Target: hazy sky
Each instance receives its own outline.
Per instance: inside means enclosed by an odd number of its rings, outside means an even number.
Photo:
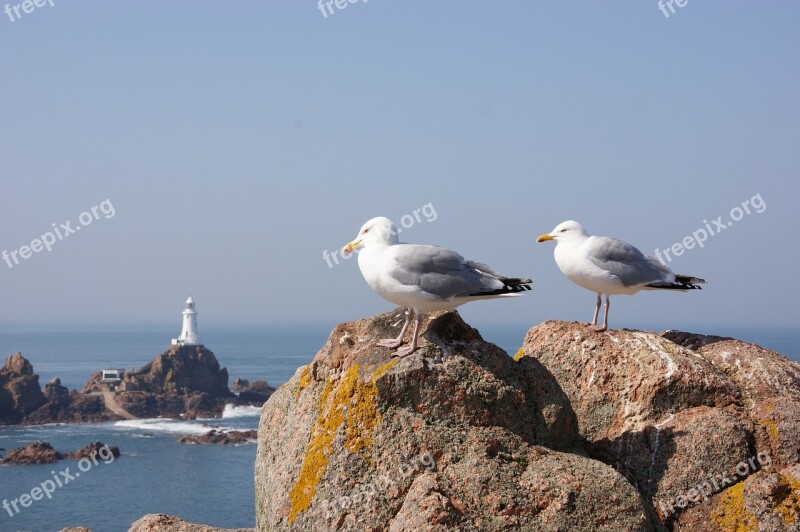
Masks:
[[[127,322],[178,320],[186,296],[193,294],[203,322],[340,322],[391,309],[364,283],[354,259],[330,268],[322,256],[352,240],[364,220],[383,214],[397,221],[425,205],[436,214],[402,231],[402,240],[447,246],[510,275],[534,277],[535,290],[516,300],[477,302],[461,308],[471,324],[538,323],[548,318],[589,320],[595,296],[569,282],[554,265],[552,244],[535,244],[536,237],[569,218],[581,221],[591,233],[623,238],[650,254],[680,241],[720,217],[726,225],[734,208],[755,197],[739,221],[672,261],[673,270],[709,279],[705,290],[688,293],[648,293],[612,299],[611,327],[704,327],[750,325],[798,328],[798,235],[800,87],[800,2],[694,1],[665,18],[655,0],[608,2],[503,2],[359,1],[324,17],[314,1],[127,2],[55,0],[13,21],[0,12],[0,95],[0,251],[15,252],[20,264],[0,262],[0,324],[43,321]],[[20,248],[66,222],[74,230],[82,212],[88,225],[22,260]]]

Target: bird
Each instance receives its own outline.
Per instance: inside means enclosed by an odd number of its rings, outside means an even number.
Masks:
[[[703,279],[687,275],[676,274],[655,257],[647,256],[631,244],[615,238],[589,235],[582,224],[573,220],[568,220],[555,227],[552,232],[540,235],[536,240],[540,243],[555,240],[554,258],[559,268],[564,275],[578,285],[597,294],[595,310],[591,325],[598,333],[607,330],[610,304],[610,295],[624,294],[631,295],[641,290],[664,290],[685,291],[703,288],[698,285],[707,282]],[[598,326],[597,322],[603,294],[605,297],[605,306],[602,326]]]
[[[393,349],[399,348],[404,342],[404,337],[410,323],[414,320],[414,328],[409,346],[398,349],[393,356],[403,357],[416,351],[420,323],[425,313],[442,310],[451,311],[468,302],[483,299],[518,296],[523,292],[531,290],[532,279],[507,277],[499,274],[486,264],[466,259],[455,251],[438,246],[403,243],[398,240],[398,230],[391,220],[385,217],[375,217],[363,224],[355,239],[342,248],[342,253],[349,254],[360,248],[358,255],[359,268],[368,285],[383,298],[406,309],[406,319],[398,337],[393,339],[381,339],[376,345]]]

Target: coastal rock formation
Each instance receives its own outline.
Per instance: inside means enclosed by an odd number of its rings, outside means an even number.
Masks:
[[[126,372],[123,380],[115,385],[113,390],[101,381],[101,372],[93,373],[81,392],[69,390],[56,378],[47,383],[42,391],[31,363],[18,353],[7,358],[0,372],[0,425],[91,422],[101,422],[137,417],[165,417],[180,418],[219,417],[227,404],[261,406],[275,390],[262,380],[252,382],[239,381],[239,396],[228,390],[228,374],[226,368],[221,368],[213,352],[202,346],[188,346],[174,345],[138,370]]]
[[[23,357],[21,353],[17,353],[6,358],[3,366],[0,370],[0,424],[15,424],[20,422],[24,417],[33,412],[45,403],[46,399],[41,390],[39,383],[39,377],[33,372],[33,368],[29,361]]]
[[[137,417],[178,417],[191,418],[220,416],[226,403],[235,403],[237,399],[228,388],[228,374],[226,368],[221,368],[213,352],[201,346],[172,345],[166,351],[138,370],[126,372],[125,376],[117,388],[116,400],[123,409]],[[100,381],[100,373],[95,373],[84,386],[83,393],[103,391]]]
[[[545,530],[653,530],[660,526],[648,504],[629,481],[608,465],[588,457],[582,448],[576,416],[561,386],[541,362],[530,356],[516,363],[502,349],[485,341],[455,313],[434,314],[421,324],[421,349],[402,359],[392,358],[393,350],[375,346],[376,339],[396,336],[404,315],[399,310],[336,327],[311,364],[299,369],[292,379],[273,394],[262,410],[255,470],[257,529],[262,530],[447,530],[487,530],[510,529]]]
[[[193,435],[182,436],[177,440],[179,443],[196,444],[220,444],[224,445],[231,444],[238,444],[249,443],[255,441],[257,437],[257,430],[239,431],[225,431],[211,430],[205,434],[197,436]]]
[[[39,386],[38,377],[33,371],[32,364],[19,353],[6,358],[4,366],[0,371],[0,424],[34,424],[72,422],[100,422],[118,418],[106,412],[102,398],[98,396],[87,396],[62,386],[60,380],[56,378],[47,383],[43,392]]]
[[[150,514],[142,517],[132,524],[127,532],[255,532],[255,529],[225,529],[213,527],[207,525],[193,524],[174,516],[170,516],[163,514]]]
[[[62,460],[79,460],[83,458],[90,458],[98,453],[100,449],[107,448],[108,452],[104,449],[100,456],[107,456],[109,450],[114,457],[118,457],[121,454],[117,446],[108,446],[99,441],[89,444],[71,453],[63,453],[54,449],[50,443],[43,441],[34,441],[22,447],[11,450],[7,454],[3,459],[0,459],[0,464],[9,465],[25,465],[50,463]]]
[[[700,518],[722,510],[725,522],[758,523],[766,530],[789,530],[774,526],[770,511],[784,507],[796,472],[790,468],[800,462],[800,366],[776,353],[735,340],[670,331],[662,334],[623,330],[598,334],[585,324],[548,321],[529,330],[517,360],[535,359],[549,369],[570,400],[591,456],[614,466],[633,483],[667,527],[693,528]],[[760,478],[770,478],[775,491],[771,497],[758,497],[769,491]],[[744,508],[750,503],[752,510],[732,511],[730,505]],[[784,520],[782,526],[787,527],[795,521]]]

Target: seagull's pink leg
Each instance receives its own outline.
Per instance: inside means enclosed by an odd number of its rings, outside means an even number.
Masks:
[[[417,349],[417,339],[420,325],[422,318],[420,315],[415,313],[415,323],[414,330],[412,336],[412,340],[411,345],[397,350],[392,356],[403,357],[412,353]]]
[[[600,308],[602,303],[601,294],[598,293],[597,296],[596,306],[595,309],[593,319],[590,325],[595,326],[596,326]]]
[[[377,342],[377,345],[383,347],[391,348],[393,349],[398,347],[403,344],[404,336],[410,322],[415,313],[412,308],[408,308],[406,312],[406,319],[398,337],[394,339],[382,339]]]
[[[606,294],[606,300],[604,312],[604,316],[603,323],[602,327],[594,327],[595,331],[602,332],[607,330],[608,322],[608,317],[610,305],[610,296]],[[599,302],[599,295],[598,300]]]

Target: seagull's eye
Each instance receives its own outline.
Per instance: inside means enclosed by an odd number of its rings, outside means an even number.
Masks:
[[[369,232],[371,230],[368,228],[364,230],[364,232],[365,234]]]
[[[563,233],[567,231],[567,229],[565,228],[563,229],[559,232]]]

